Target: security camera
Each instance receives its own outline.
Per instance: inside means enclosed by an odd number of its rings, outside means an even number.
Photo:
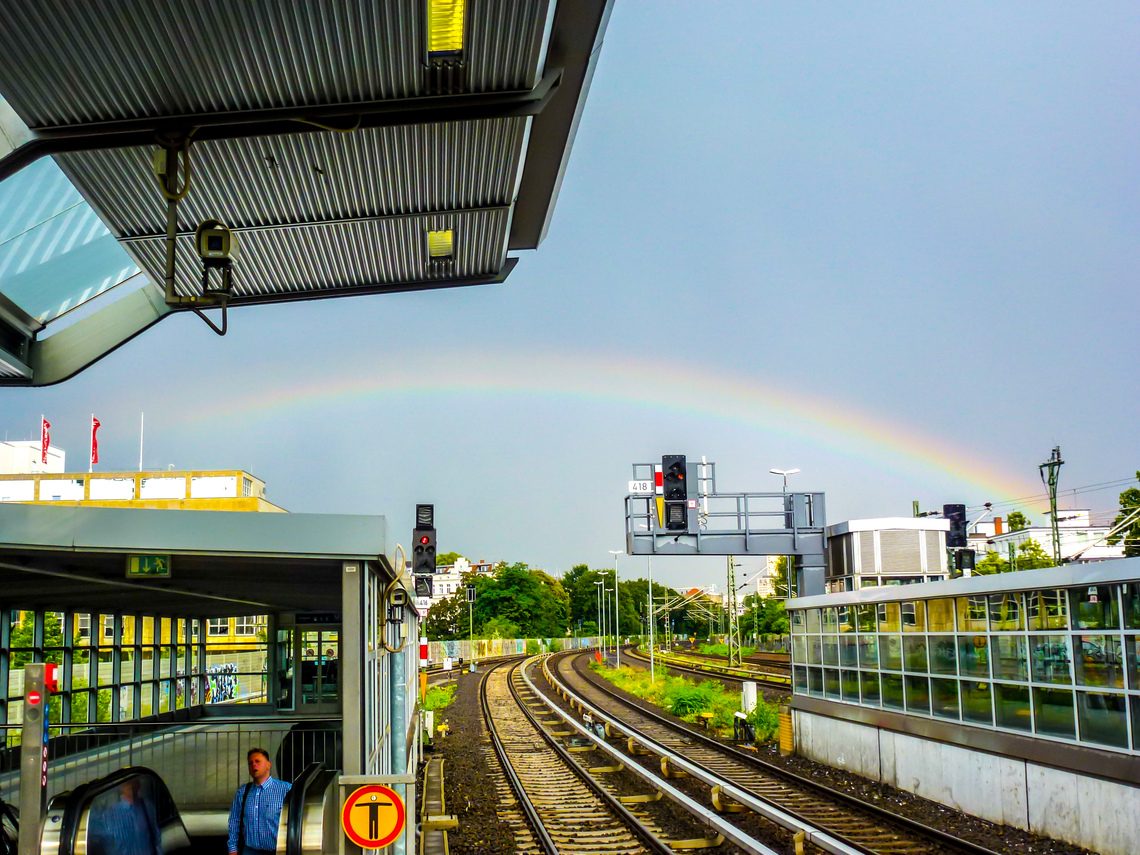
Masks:
[[[237,235],[224,224],[217,220],[210,219],[204,221],[197,227],[195,235],[195,247],[198,254],[203,261],[207,263],[232,260],[237,255],[238,245]]]

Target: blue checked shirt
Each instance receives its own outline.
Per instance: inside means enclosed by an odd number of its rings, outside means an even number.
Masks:
[[[244,843],[246,847],[271,851],[276,850],[279,824],[284,800],[292,785],[269,776],[260,786],[252,782],[248,784],[250,791],[245,801],[244,824]],[[228,852],[237,852],[241,808],[245,785],[238,788],[233,802],[228,823]]]

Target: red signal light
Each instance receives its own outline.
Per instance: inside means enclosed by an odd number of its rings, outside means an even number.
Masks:
[[[421,536],[419,541],[421,545],[425,545],[429,543],[429,537],[427,536]]]

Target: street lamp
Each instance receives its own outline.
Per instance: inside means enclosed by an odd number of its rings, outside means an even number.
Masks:
[[[786,494],[787,484],[787,476],[799,473],[801,470],[797,468],[786,470],[782,470],[773,468],[769,470],[771,474],[779,475],[783,477],[783,490]]]
[[[615,667],[620,667],[620,616],[618,610],[618,591],[619,585],[618,580],[617,557],[625,552],[622,550],[615,551],[611,550],[609,551],[614,557],[614,565],[615,581],[614,598],[615,620],[614,624],[615,630]]]
[[[597,611],[597,629],[599,636],[599,651],[604,643],[603,621],[602,598],[602,589],[603,581],[594,581],[598,593],[597,602],[598,606]]]

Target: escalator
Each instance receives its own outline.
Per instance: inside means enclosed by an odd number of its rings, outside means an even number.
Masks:
[[[196,833],[192,822],[189,829],[161,777],[145,767],[130,767],[117,771],[54,797],[49,805],[38,851],[55,855],[164,855],[168,853],[225,853],[225,837]],[[339,772],[325,769],[321,763],[311,763],[296,776],[281,813],[276,852],[282,855],[308,855],[336,851],[337,808]],[[230,809],[213,811],[207,826],[224,829]],[[5,813],[0,803],[0,823],[19,821]],[[0,855],[7,855],[4,842],[0,838]]]

